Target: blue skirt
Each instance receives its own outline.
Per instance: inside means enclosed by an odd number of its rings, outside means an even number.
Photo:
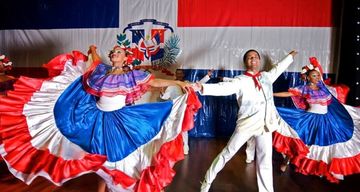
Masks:
[[[78,145],[84,150],[90,153],[103,155],[107,156],[108,161],[114,162],[123,159],[139,147],[153,139],[158,134],[163,123],[166,119],[171,111],[172,105],[172,101],[166,102],[152,103],[130,106],[126,106],[118,110],[107,112],[98,109],[96,105],[96,97],[87,93],[83,88],[80,77],[68,87],[62,94],[57,101],[54,108],[54,113],[56,124],[62,134],[72,142]]]
[[[291,128],[295,130],[303,142],[307,145],[311,145],[326,146],[347,141],[352,137],[354,129],[353,121],[351,117],[344,107],[334,98],[333,101],[328,107],[328,113],[324,114],[319,114],[303,111],[305,110],[278,107],[277,109],[281,117],[289,124]]]

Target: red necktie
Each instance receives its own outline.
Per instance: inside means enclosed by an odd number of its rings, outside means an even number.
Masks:
[[[243,74],[250,77],[252,77],[253,80],[255,84],[255,88],[256,86],[260,91],[261,87],[261,86],[257,78],[257,77],[261,76],[260,72],[259,72],[254,75],[250,73],[247,71]]]

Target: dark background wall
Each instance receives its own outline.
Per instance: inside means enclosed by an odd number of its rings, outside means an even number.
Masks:
[[[342,3],[343,5],[341,23],[341,29],[340,62],[338,76],[338,82],[343,83],[349,86],[350,90],[347,101],[348,104],[358,106],[360,105],[360,0],[347,0]]]

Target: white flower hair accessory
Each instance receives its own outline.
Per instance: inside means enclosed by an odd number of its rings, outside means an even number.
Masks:
[[[0,61],[1,63],[4,67],[3,71],[6,71],[11,70],[12,66],[12,62],[4,55],[0,55]]]
[[[307,76],[309,71],[315,70],[319,72],[321,77],[322,77],[323,71],[321,66],[319,62],[318,62],[316,57],[311,57],[309,58],[310,64],[306,65],[307,66],[302,67],[301,75],[301,79],[306,80],[306,76]]]

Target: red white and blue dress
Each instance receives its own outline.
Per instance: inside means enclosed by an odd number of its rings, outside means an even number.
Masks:
[[[360,108],[358,108],[342,104],[334,97],[323,82],[318,83],[319,90],[312,90],[309,86],[305,85],[289,89],[294,96],[292,98],[294,103],[297,108],[287,108],[277,107],[279,114],[282,118],[279,123],[280,127],[274,134],[274,139],[273,143],[276,150],[286,155],[290,158],[290,162],[295,165],[297,171],[306,175],[312,175],[323,176],[331,182],[338,182],[343,176],[360,173]]]
[[[185,94],[169,102],[151,103],[128,106],[127,103],[131,103],[142,95],[147,89],[147,84],[152,78],[151,74],[139,70],[135,70],[119,75],[113,75],[108,73],[112,66],[100,63],[94,70],[87,71],[85,55],[76,51],[71,54],[59,55],[44,66],[48,69],[50,78],[38,79],[22,77],[14,84],[15,90],[8,92],[8,96],[0,99],[0,116],[1,120],[0,133],[1,144],[0,153],[6,162],[11,173],[29,185],[36,177],[41,176],[58,185],[87,173],[93,172],[99,175],[105,180],[110,191],[159,191],[169,184],[175,174],[173,167],[175,163],[184,157],[181,133],[193,127],[193,115],[201,105],[194,93]]]

